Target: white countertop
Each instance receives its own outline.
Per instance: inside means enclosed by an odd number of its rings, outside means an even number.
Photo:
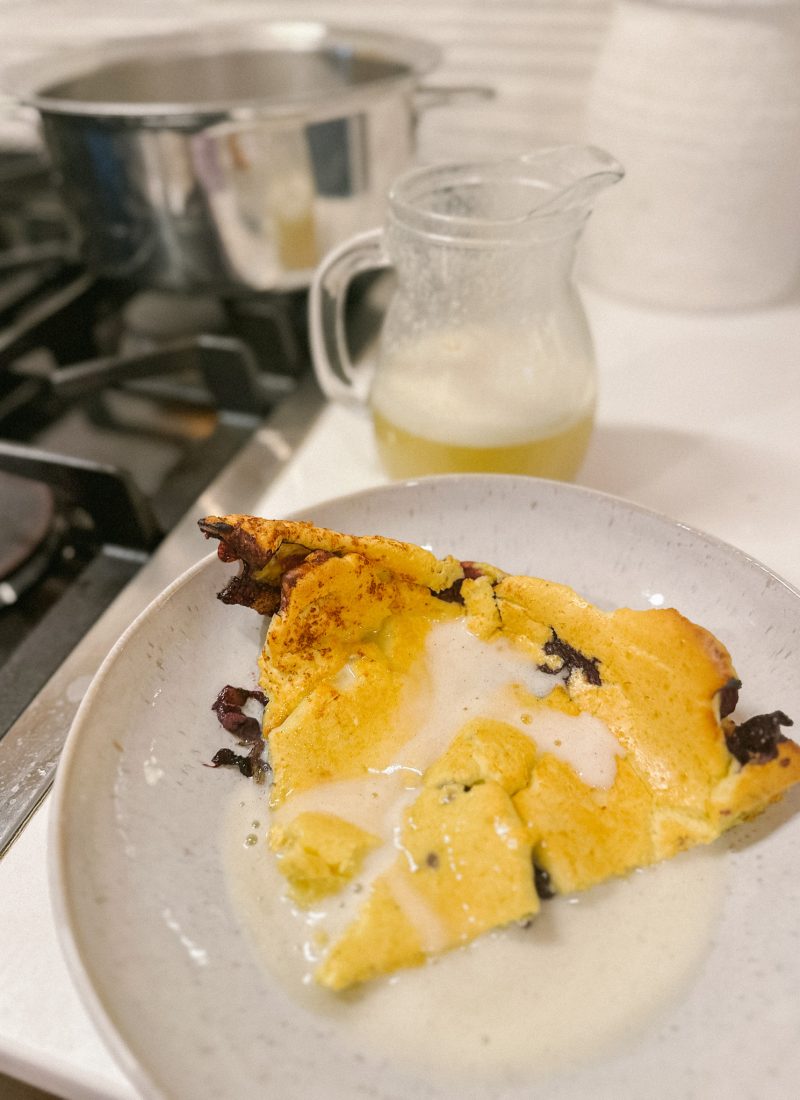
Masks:
[[[796,375],[800,352],[800,300],[767,309],[727,315],[678,315],[628,307],[587,291],[586,296],[597,346],[601,394],[596,432],[579,481],[662,512],[738,546],[796,585],[800,584],[800,383]],[[74,1100],[128,1100],[135,1095],[105,1049],[81,1005],[61,956],[49,903],[46,862],[49,806],[46,800],[0,865],[0,1070]],[[275,517],[333,496],[384,482],[374,454],[369,423],[361,411],[329,406],[318,417],[299,454],[265,492],[258,511]],[[198,558],[208,549],[198,539]]]

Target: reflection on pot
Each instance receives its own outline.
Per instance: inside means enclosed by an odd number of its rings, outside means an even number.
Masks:
[[[439,51],[426,43],[398,36],[337,29],[317,23],[261,23],[124,43],[114,48],[27,63],[5,77],[9,92],[41,113],[44,136],[91,267],[98,273],[174,290],[207,290],[227,295],[306,287],[320,258],[339,242],[382,219],[389,185],[412,161],[420,79],[438,63]],[[486,89],[445,89],[445,101],[464,95],[486,95]]]

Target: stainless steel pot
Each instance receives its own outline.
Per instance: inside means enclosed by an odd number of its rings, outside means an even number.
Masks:
[[[439,49],[419,40],[307,22],[248,24],[128,42],[23,65],[5,76],[6,90],[19,102],[40,112],[44,140],[77,225],[86,262],[96,273],[175,290],[204,289],[227,295],[306,287],[317,262],[331,247],[361,229],[381,223],[388,186],[413,158],[416,115],[425,95],[419,81],[439,63]],[[431,89],[427,98],[437,101],[478,89]]]

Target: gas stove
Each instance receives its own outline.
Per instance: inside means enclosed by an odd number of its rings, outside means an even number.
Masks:
[[[264,454],[258,431],[281,412],[290,438],[302,429],[322,400],[310,380],[303,292],[230,300],[174,294],[95,278],[81,266],[73,239],[45,165],[34,152],[0,154],[0,746],[0,854],[49,787],[65,735],[84,683],[130,619],[186,563],[175,559],[174,544],[203,508],[197,502],[222,478],[237,485],[235,496],[245,508],[241,485],[255,483],[246,470],[255,464],[265,479],[282,454]]]

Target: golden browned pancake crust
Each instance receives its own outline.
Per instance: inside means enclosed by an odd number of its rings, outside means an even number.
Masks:
[[[352,537],[301,523],[233,515],[205,518],[200,529],[220,541],[220,558],[243,564],[220,598],[254,607],[271,617],[259,666],[267,700],[263,728],[274,776],[269,800],[277,816],[269,839],[295,900],[308,906],[343,889],[370,861],[384,857],[353,920],[331,945],[315,976],[335,991],[412,964],[498,927],[536,915],[542,895],[576,891],[715,839],[727,828],[759,812],[800,779],[800,748],[782,732],[792,722],[780,711],[737,724],[732,716],[740,686],[727,649],[713,635],[672,609],[601,611],[564,584],[508,574],[489,564],[440,559],[420,547],[377,536]],[[491,664],[501,651],[549,683],[536,691],[525,676],[509,679],[503,709],[454,718],[434,755],[413,757],[425,761],[405,787],[389,833],[373,819],[350,820],[336,801],[344,792],[365,790],[378,801],[431,720],[431,640],[451,636],[453,628],[467,630]],[[591,730],[609,780],[596,779],[553,738],[553,729],[569,737]]]

